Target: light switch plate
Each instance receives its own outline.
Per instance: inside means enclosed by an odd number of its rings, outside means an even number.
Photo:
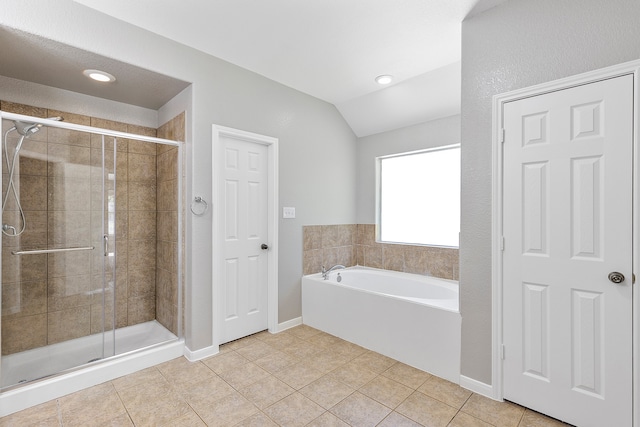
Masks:
[[[296,214],[295,213],[295,207],[283,207],[283,218],[288,219],[290,219],[295,218]]]

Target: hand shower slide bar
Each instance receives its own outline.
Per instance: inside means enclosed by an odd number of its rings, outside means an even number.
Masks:
[[[15,251],[10,252],[13,255],[31,255],[42,254],[55,253],[64,252],[79,251],[92,250],[96,248],[93,246],[89,246],[85,247],[77,247],[65,248],[47,249],[37,250]]]

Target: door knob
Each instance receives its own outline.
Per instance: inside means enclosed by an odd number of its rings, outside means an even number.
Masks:
[[[625,277],[622,273],[616,272],[612,272],[608,275],[608,279],[613,283],[618,284],[622,283],[625,279]]]
[[[263,250],[265,250],[269,249],[269,246],[268,245],[263,243],[261,246],[262,251]]]

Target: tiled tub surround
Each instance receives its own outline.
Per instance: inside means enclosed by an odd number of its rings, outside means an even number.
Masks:
[[[31,408],[0,419],[1,426],[87,426],[91,425],[132,426],[311,426],[341,426],[418,427],[422,426],[477,427],[502,426],[525,427],[561,427],[567,425],[512,403],[494,401],[473,393],[452,383],[305,325],[301,325],[275,335],[263,332],[223,345],[218,355],[192,364],[182,357],[158,365]]]
[[[351,266],[357,265],[389,270],[432,276],[447,279],[458,280],[459,264],[458,249],[425,246],[379,243],[375,242],[375,224],[348,224],[344,225],[320,225],[303,227],[303,275],[318,273],[323,265],[328,268],[336,264]]]
[[[102,318],[113,319],[113,294],[108,290],[103,314],[102,294],[94,291],[102,286],[101,267],[103,257],[89,252],[24,256],[18,259],[9,250],[82,245],[101,246],[100,222],[102,213],[100,186],[101,136],[61,129],[45,128],[25,140],[14,179],[18,186],[28,225],[23,236],[3,238],[2,303],[2,355],[10,354],[92,334],[102,330]],[[157,146],[152,143],[130,140],[118,140],[116,156],[117,170],[115,194],[116,202],[116,328],[156,319],[157,273],[157,202],[171,197],[164,194],[166,179],[158,186],[157,171]],[[64,112],[0,101],[0,110],[38,117],[62,116],[67,122],[156,137],[155,129]],[[19,224],[17,207],[10,201],[4,216]],[[105,155],[113,160],[113,143],[107,143]],[[172,224],[165,224],[168,229],[177,229],[177,220]],[[114,325],[108,321],[105,327],[110,330]],[[8,175],[3,176],[4,192]],[[113,273],[107,273],[108,281]]]

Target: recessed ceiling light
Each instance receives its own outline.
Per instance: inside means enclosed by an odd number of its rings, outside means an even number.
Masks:
[[[376,76],[375,80],[378,84],[382,85],[386,85],[390,83],[393,79],[393,76],[389,75],[381,75],[377,77]]]
[[[84,75],[96,81],[103,82],[112,82],[116,80],[116,78],[112,75],[103,71],[99,70],[91,69],[87,69],[83,71]]]

